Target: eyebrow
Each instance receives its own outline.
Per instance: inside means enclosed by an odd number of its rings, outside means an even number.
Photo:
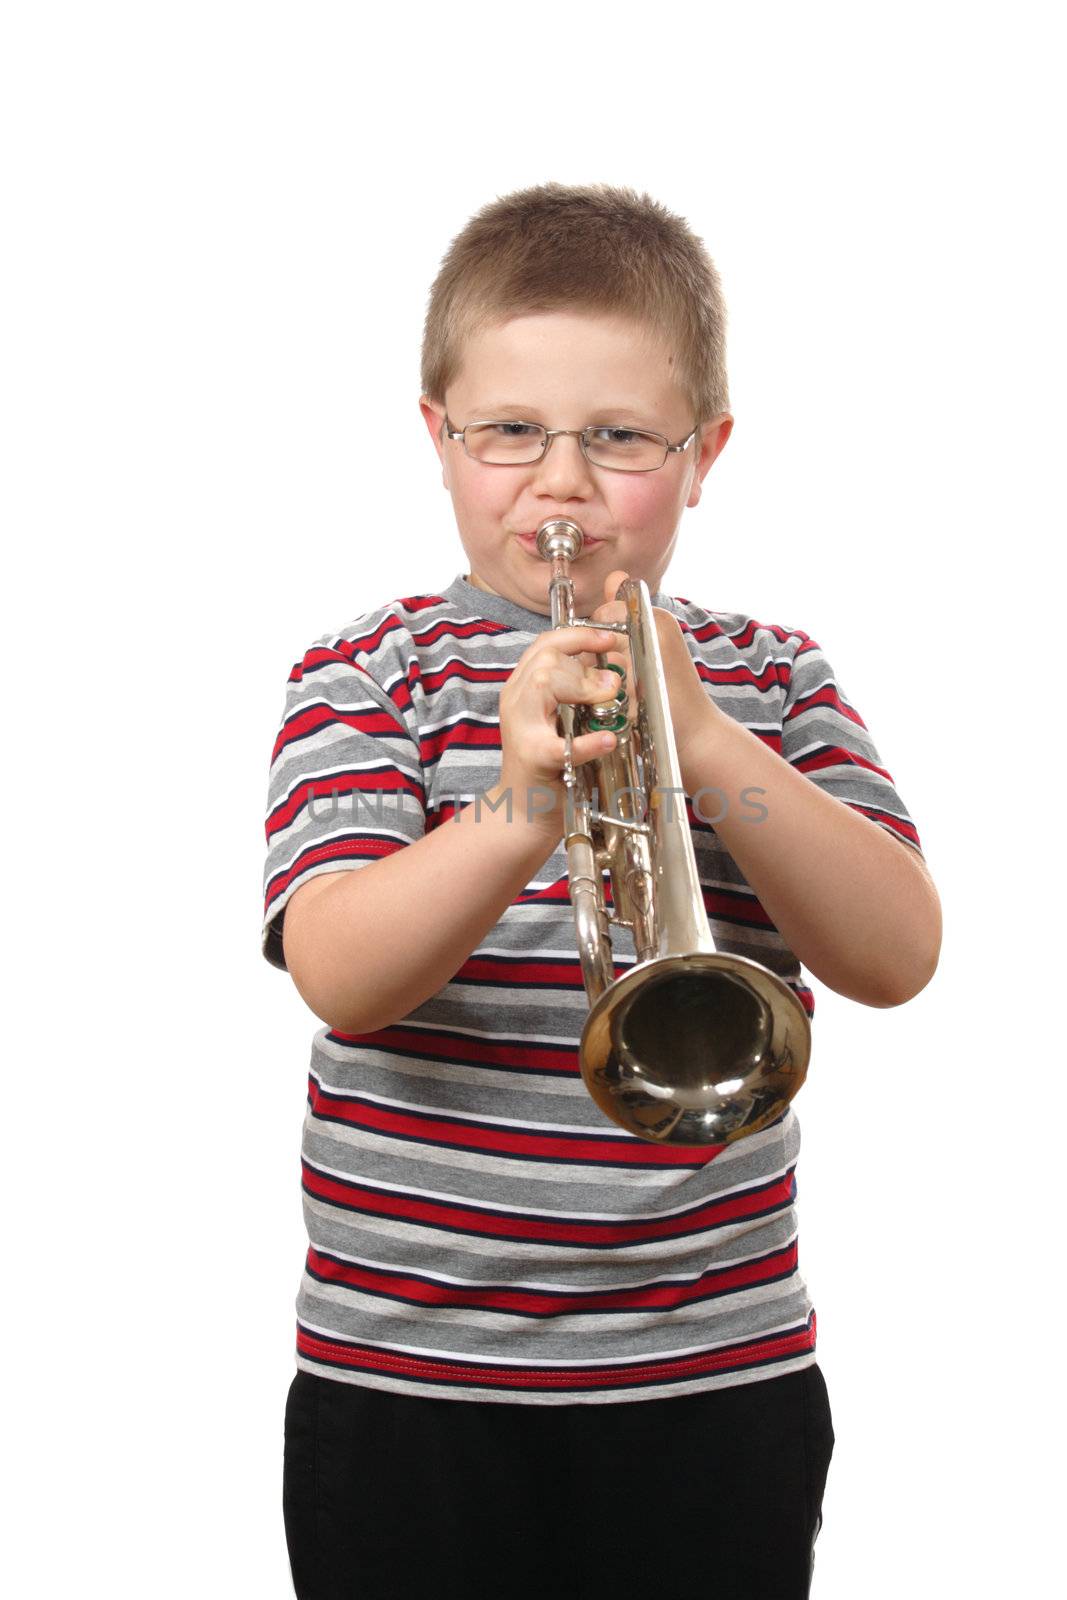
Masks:
[[[509,401],[491,401],[475,413],[476,417],[483,420],[507,420],[510,413],[517,420],[537,421],[538,408]],[[627,406],[602,407],[596,415],[596,422],[630,422],[638,427],[647,429],[651,427],[648,414]]]

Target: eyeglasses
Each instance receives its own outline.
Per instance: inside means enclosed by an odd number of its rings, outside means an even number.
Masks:
[[[608,470],[624,472],[648,472],[663,467],[668,455],[683,452],[696,436],[696,427],[683,442],[673,444],[657,433],[607,425],[590,426],[582,430],[547,429],[542,426],[520,421],[475,421],[460,430],[453,429],[446,415],[444,427],[447,438],[461,441],[468,457],[483,464],[507,466],[530,465],[542,460],[555,436],[577,437],[584,457],[593,465]]]

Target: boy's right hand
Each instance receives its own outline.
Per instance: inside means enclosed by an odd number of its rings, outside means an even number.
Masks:
[[[580,626],[546,629],[523,653],[500,694],[501,788],[511,790],[514,817],[545,828],[558,837],[562,829],[564,787],[561,780],[566,741],[556,728],[559,704],[594,704],[613,699],[620,683],[617,674],[596,668],[594,652],[606,653],[617,646],[617,635]],[[574,738],[571,755],[575,767],[607,753],[615,744],[614,734],[590,733]],[[531,811],[527,812],[527,795],[538,790]],[[555,796],[555,805],[549,810],[546,789]]]

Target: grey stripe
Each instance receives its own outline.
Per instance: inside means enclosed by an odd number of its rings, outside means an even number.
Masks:
[[[630,1317],[562,1317],[543,1321],[504,1319],[482,1313],[434,1308],[432,1316],[433,1348],[446,1356],[478,1360],[490,1355],[516,1362],[620,1361],[664,1357],[702,1345],[746,1341],[804,1321],[810,1309],[806,1295],[801,1291],[760,1304],[737,1306],[733,1296],[728,1304],[716,1303],[712,1314],[706,1304],[682,1314],[667,1313],[647,1318],[638,1330]],[[428,1342],[426,1312],[367,1295],[354,1296],[319,1284],[304,1275],[296,1302],[299,1319],[327,1327],[344,1337],[416,1345]],[[570,1326],[577,1320],[587,1324],[585,1330]],[[584,1354],[579,1335],[586,1333]]]

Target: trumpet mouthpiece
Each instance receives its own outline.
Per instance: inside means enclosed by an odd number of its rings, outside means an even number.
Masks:
[[[538,552],[546,561],[561,557],[570,560],[575,559],[581,551],[584,540],[583,532],[577,523],[565,518],[553,518],[542,523],[537,532],[536,543]]]

